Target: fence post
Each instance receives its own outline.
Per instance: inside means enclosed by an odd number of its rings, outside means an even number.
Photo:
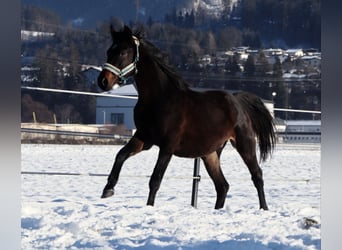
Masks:
[[[32,112],[33,118],[34,123],[37,123],[36,114],[35,112]]]
[[[197,203],[198,191],[198,187],[201,177],[199,174],[200,170],[200,158],[195,158],[194,163],[193,181],[192,193],[191,202],[191,206],[197,208]]]

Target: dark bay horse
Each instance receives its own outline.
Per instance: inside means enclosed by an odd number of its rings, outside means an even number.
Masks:
[[[199,157],[203,160],[207,171],[214,183],[217,192],[216,209],[223,208],[229,185],[223,175],[220,164],[220,153],[229,139],[242,158],[249,170],[258,193],[260,208],[267,210],[262,172],[256,156],[256,146],[257,140],[260,151],[260,160],[265,161],[275,145],[275,136],[273,120],[260,98],[250,93],[242,92],[232,95],[226,92],[218,91],[197,92],[190,89],[185,81],[165,62],[163,53],[153,45],[138,34],[134,34],[126,25],[121,31],[116,31],[111,28],[112,44],[107,53],[107,60],[98,78],[98,85],[102,90],[107,91],[121,84],[129,77],[134,77],[138,93],[138,100],[134,110],[134,119],[137,130],[131,140],[121,149],[117,155],[106,185],[103,191],[102,198],[111,197],[114,193],[114,187],[118,180],[123,163],[130,157],[155,145],[159,147],[159,155],[149,183],[150,188],[147,205],[154,205],[155,197],[166,169],[173,155],[192,158]]]

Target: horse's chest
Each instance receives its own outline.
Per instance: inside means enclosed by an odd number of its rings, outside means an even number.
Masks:
[[[181,118],[180,112],[174,112],[174,108],[166,108],[162,106],[158,105],[154,105],[153,107],[149,107],[146,105],[136,105],[134,112],[134,117],[136,128],[147,136],[151,138],[156,138],[156,137],[160,138],[167,134],[174,133],[171,131],[177,131],[176,127],[177,128],[182,119]]]

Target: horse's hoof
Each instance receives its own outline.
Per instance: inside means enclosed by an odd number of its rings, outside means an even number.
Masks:
[[[267,206],[262,207],[259,209],[262,209],[266,211],[268,211],[269,210]]]
[[[103,193],[101,197],[102,198],[106,198],[110,197],[114,195],[114,190],[112,189],[106,189],[102,191],[104,192]]]

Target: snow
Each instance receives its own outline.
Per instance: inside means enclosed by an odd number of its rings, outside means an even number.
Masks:
[[[22,249],[178,249],[254,249],[258,250],[273,249],[321,249],[320,226],[320,144],[295,145],[287,144],[279,144],[270,160],[262,164],[265,182],[265,190],[269,211],[259,210],[258,198],[247,169],[234,149],[229,144],[221,155],[222,168],[230,186],[224,209],[214,210],[216,191],[201,162],[201,180],[199,185],[198,208],[190,207],[193,166],[193,159],[173,157],[167,170],[153,207],[145,205],[147,201],[149,176],[152,172],[158,151],[157,147],[129,158],[124,165],[113,198],[99,199],[115,155],[122,146],[88,145],[39,145],[22,144],[22,172],[79,173],[80,175],[62,175],[22,174],[22,208],[21,223]],[[318,223],[306,226],[306,218]]]
[[[35,31],[21,30],[21,40],[26,41],[34,41],[38,39],[47,39],[52,37],[56,34],[49,32],[43,32]]]

